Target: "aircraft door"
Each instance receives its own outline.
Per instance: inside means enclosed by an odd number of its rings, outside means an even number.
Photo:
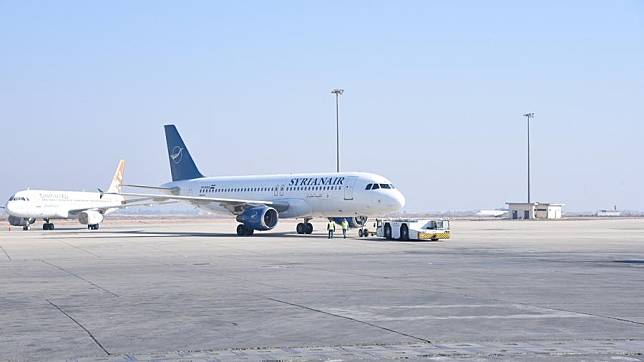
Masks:
[[[354,199],[353,194],[354,184],[356,180],[356,177],[347,177],[344,183],[344,200],[352,200]]]
[[[284,196],[285,185],[281,185],[280,188],[279,194],[280,196]]]

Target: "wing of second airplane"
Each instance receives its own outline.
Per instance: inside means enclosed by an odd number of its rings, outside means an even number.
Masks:
[[[134,200],[130,201],[126,200],[119,205],[113,205],[102,207],[97,207],[95,206],[82,208],[72,209],[68,210],[69,214],[75,214],[90,210],[94,210],[103,212],[110,209],[119,209],[131,207],[144,207],[155,205],[168,204],[175,203],[175,201],[166,202],[160,203],[157,202],[153,203],[136,203],[144,199],[140,199],[138,200]],[[144,200],[150,200],[149,199]]]
[[[196,204],[211,203],[218,203],[232,212],[236,214],[242,211],[247,206],[265,205],[274,207],[279,211],[285,211],[288,207],[288,203],[284,203],[264,200],[236,199],[224,198],[217,198],[201,196],[190,196],[159,194],[135,193],[104,193],[107,194],[112,194],[130,197],[139,197],[149,199],[153,201],[160,202],[171,200],[184,201]]]

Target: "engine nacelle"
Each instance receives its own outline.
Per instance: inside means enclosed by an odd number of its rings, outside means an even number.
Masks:
[[[340,224],[343,220],[344,219],[346,219],[348,223],[350,228],[360,228],[366,225],[367,220],[367,216],[358,216],[356,217],[334,217],[329,219],[333,220],[336,224]]]
[[[277,211],[273,208],[265,206],[258,206],[256,207],[248,208],[241,214],[237,216],[236,220],[246,226],[255,230],[262,231],[273,229],[277,225],[279,217]]]
[[[8,216],[8,221],[11,226],[25,226],[33,224],[36,220],[35,218],[25,218],[14,216]]]
[[[87,210],[89,211],[84,211],[79,214],[79,218],[78,219],[81,224],[85,224],[90,225],[100,224],[104,219],[104,215],[99,212],[91,210]]]

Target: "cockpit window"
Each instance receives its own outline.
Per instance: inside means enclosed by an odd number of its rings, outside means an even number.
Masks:
[[[366,190],[371,190],[373,184],[369,184],[366,186]]]
[[[29,199],[25,197],[15,196],[16,195],[12,196],[9,200],[10,201],[29,201]]]
[[[16,195],[12,195],[9,199],[8,201],[13,201],[15,196]]]
[[[380,188],[379,184],[373,184],[372,189],[373,190],[378,189]]]
[[[380,188],[385,189],[390,189],[390,185],[388,184],[380,184]]]

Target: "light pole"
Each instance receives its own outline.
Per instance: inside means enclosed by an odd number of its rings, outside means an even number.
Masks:
[[[527,193],[528,203],[532,202],[531,201],[530,192],[531,187],[530,182],[531,177],[530,176],[530,119],[534,117],[534,113],[527,113],[522,115],[527,118],[527,172],[528,170],[527,179]]]
[[[336,170],[339,174],[340,170],[340,159],[339,136],[339,96],[343,94],[344,90],[336,88],[331,91],[332,94],[335,94],[336,100]]]

